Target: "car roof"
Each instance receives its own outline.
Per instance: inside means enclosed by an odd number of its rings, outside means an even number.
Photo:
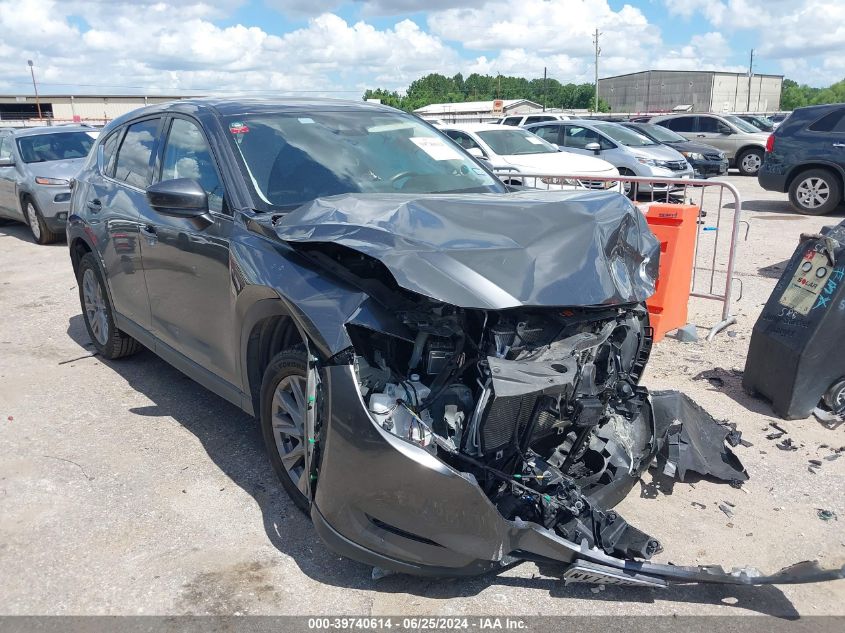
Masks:
[[[28,128],[18,128],[12,129],[10,133],[17,137],[34,136],[46,134],[78,132],[100,132],[97,128],[90,127],[82,125],[63,125],[59,126],[43,126]]]

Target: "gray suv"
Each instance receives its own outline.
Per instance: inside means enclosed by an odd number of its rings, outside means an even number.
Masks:
[[[732,167],[736,167],[742,175],[756,176],[762,164],[768,134],[734,115],[720,115],[704,113],[699,114],[665,115],[651,118],[649,122],[658,124],[676,132],[689,140],[703,142],[724,151]]]
[[[25,223],[29,226],[35,241],[40,244],[48,244],[63,237],[71,194],[70,179],[78,173],[98,133],[95,129],[82,126],[28,128],[0,132],[0,217]]]

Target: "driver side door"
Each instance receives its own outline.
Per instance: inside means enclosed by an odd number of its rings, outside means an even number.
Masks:
[[[225,202],[225,191],[218,164],[199,121],[183,115],[173,115],[164,122],[161,149],[156,165],[153,183],[185,178],[197,181],[208,196],[208,212],[198,217],[184,217],[148,205],[143,212],[141,250],[149,296],[152,330],[156,338],[156,353],[230,401],[239,401],[237,366],[234,330],[234,294],[230,272],[230,239],[233,228],[233,219]]]
[[[720,119],[713,116],[697,116],[698,121],[697,130],[694,140],[702,142],[715,147],[725,152],[728,158],[733,158],[737,148],[737,143],[733,129]]]

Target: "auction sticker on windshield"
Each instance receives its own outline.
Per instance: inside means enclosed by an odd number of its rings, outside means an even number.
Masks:
[[[461,160],[463,157],[454,149],[438,138],[434,137],[413,137],[409,139],[429,156],[435,160]]]
[[[804,316],[808,315],[815,303],[822,289],[829,270],[827,257],[823,254],[809,249],[805,254],[802,262],[794,274],[787,288],[782,295],[779,301],[780,304]]]

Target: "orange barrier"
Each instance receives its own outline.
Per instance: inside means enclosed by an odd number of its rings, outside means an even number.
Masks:
[[[654,330],[654,342],[660,341],[666,333],[686,325],[695,253],[695,246],[700,206],[673,204],[652,204],[646,211],[646,216],[650,229],[660,241],[661,250],[658,277],[655,294],[647,300],[651,325]]]

